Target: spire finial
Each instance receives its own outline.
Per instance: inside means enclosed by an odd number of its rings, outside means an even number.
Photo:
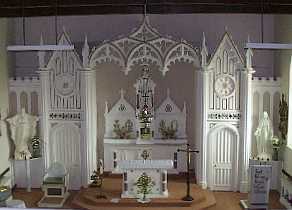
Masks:
[[[105,105],[105,114],[107,114],[109,110],[108,109],[108,102],[106,100]]]
[[[45,52],[43,51],[38,51],[37,53],[39,64],[39,68],[44,68],[45,66]],[[44,43],[42,34],[41,32],[40,39],[40,45],[43,45]]]
[[[120,89],[120,94],[122,99],[124,99],[125,90],[124,89]]]
[[[208,51],[206,44],[206,39],[205,34],[203,31],[203,36],[201,53],[202,63],[202,67],[206,67],[207,63]]]
[[[183,112],[186,116],[186,102],[184,101],[183,108]]]
[[[170,90],[171,89],[167,88],[167,98],[171,97],[170,96]]]
[[[249,70],[253,69],[252,68],[252,62],[253,52],[251,48],[248,48],[246,52],[246,68]],[[250,37],[248,34],[248,38],[247,42],[250,42]]]
[[[89,47],[87,37],[87,35],[85,35],[84,45],[82,49],[83,66],[84,68],[88,67],[89,63]]]

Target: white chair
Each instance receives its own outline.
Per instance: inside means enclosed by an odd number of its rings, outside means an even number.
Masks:
[[[63,164],[58,162],[54,162],[47,170],[47,172],[43,178],[42,189],[45,193],[42,199],[38,202],[38,206],[41,207],[52,207],[50,208],[58,207],[62,207],[62,206],[68,197],[69,195],[68,190],[69,178],[69,174]],[[48,197],[50,198],[55,197],[59,198],[63,198],[61,202],[58,204],[55,203],[53,204],[46,202]]]

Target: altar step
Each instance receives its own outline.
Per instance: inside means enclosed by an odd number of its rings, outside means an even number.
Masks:
[[[204,209],[213,205],[217,203],[216,202],[213,193],[207,190],[202,189],[196,185],[192,184],[191,189],[191,193],[194,198],[195,199],[191,202],[182,201],[181,199],[185,194],[185,183],[181,180],[169,180],[169,198],[153,198],[150,203],[142,204],[143,203],[138,203],[136,199],[120,198],[121,191],[121,179],[113,178],[105,178],[103,188],[103,194],[108,198],[104,199],[97,199],[98,192],[96,188],[89,188],[83,189],[73,198],[72,204],[78,208],[94,210],[101,209],[105,209],[115,207],[123,207],[126,209],[138,207],[146,207],[153,208],[166,209],[170,207],[177,207],[185,209],[193,209],[191,210],[200,209]],[[112,202],[112,198],[115,202]]]

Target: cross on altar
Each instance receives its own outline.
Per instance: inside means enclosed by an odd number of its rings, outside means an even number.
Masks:
[[[199,153],[199,151],[197,150],[193,150],[191,149],[189,144],[187,144],[187,148],[185,149],[178,149],[177,152],[186,152],[187,158],[187,178],[186,182],[187,186],[187,191],[186,196],[182,198],[182,200],[187,201],[192,201],[193,199],[193,198],[190,194],[190,168],[191,154],[194,153]]]

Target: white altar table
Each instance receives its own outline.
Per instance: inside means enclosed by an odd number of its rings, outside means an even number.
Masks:
[[[118,161],[117,165],[120,170],[123,171],[123,191],[121,197],[124,198],[138,198],[139,196],[137,193],[137,188],[135,185],[135,183],[140,176],[145,172],[153,180],[154,184],[150,193],[148,196],[150,198],[155,198],[168,197],[167,180],[167,170],[173,168],[173,160],[124,160],[122,161]]]

